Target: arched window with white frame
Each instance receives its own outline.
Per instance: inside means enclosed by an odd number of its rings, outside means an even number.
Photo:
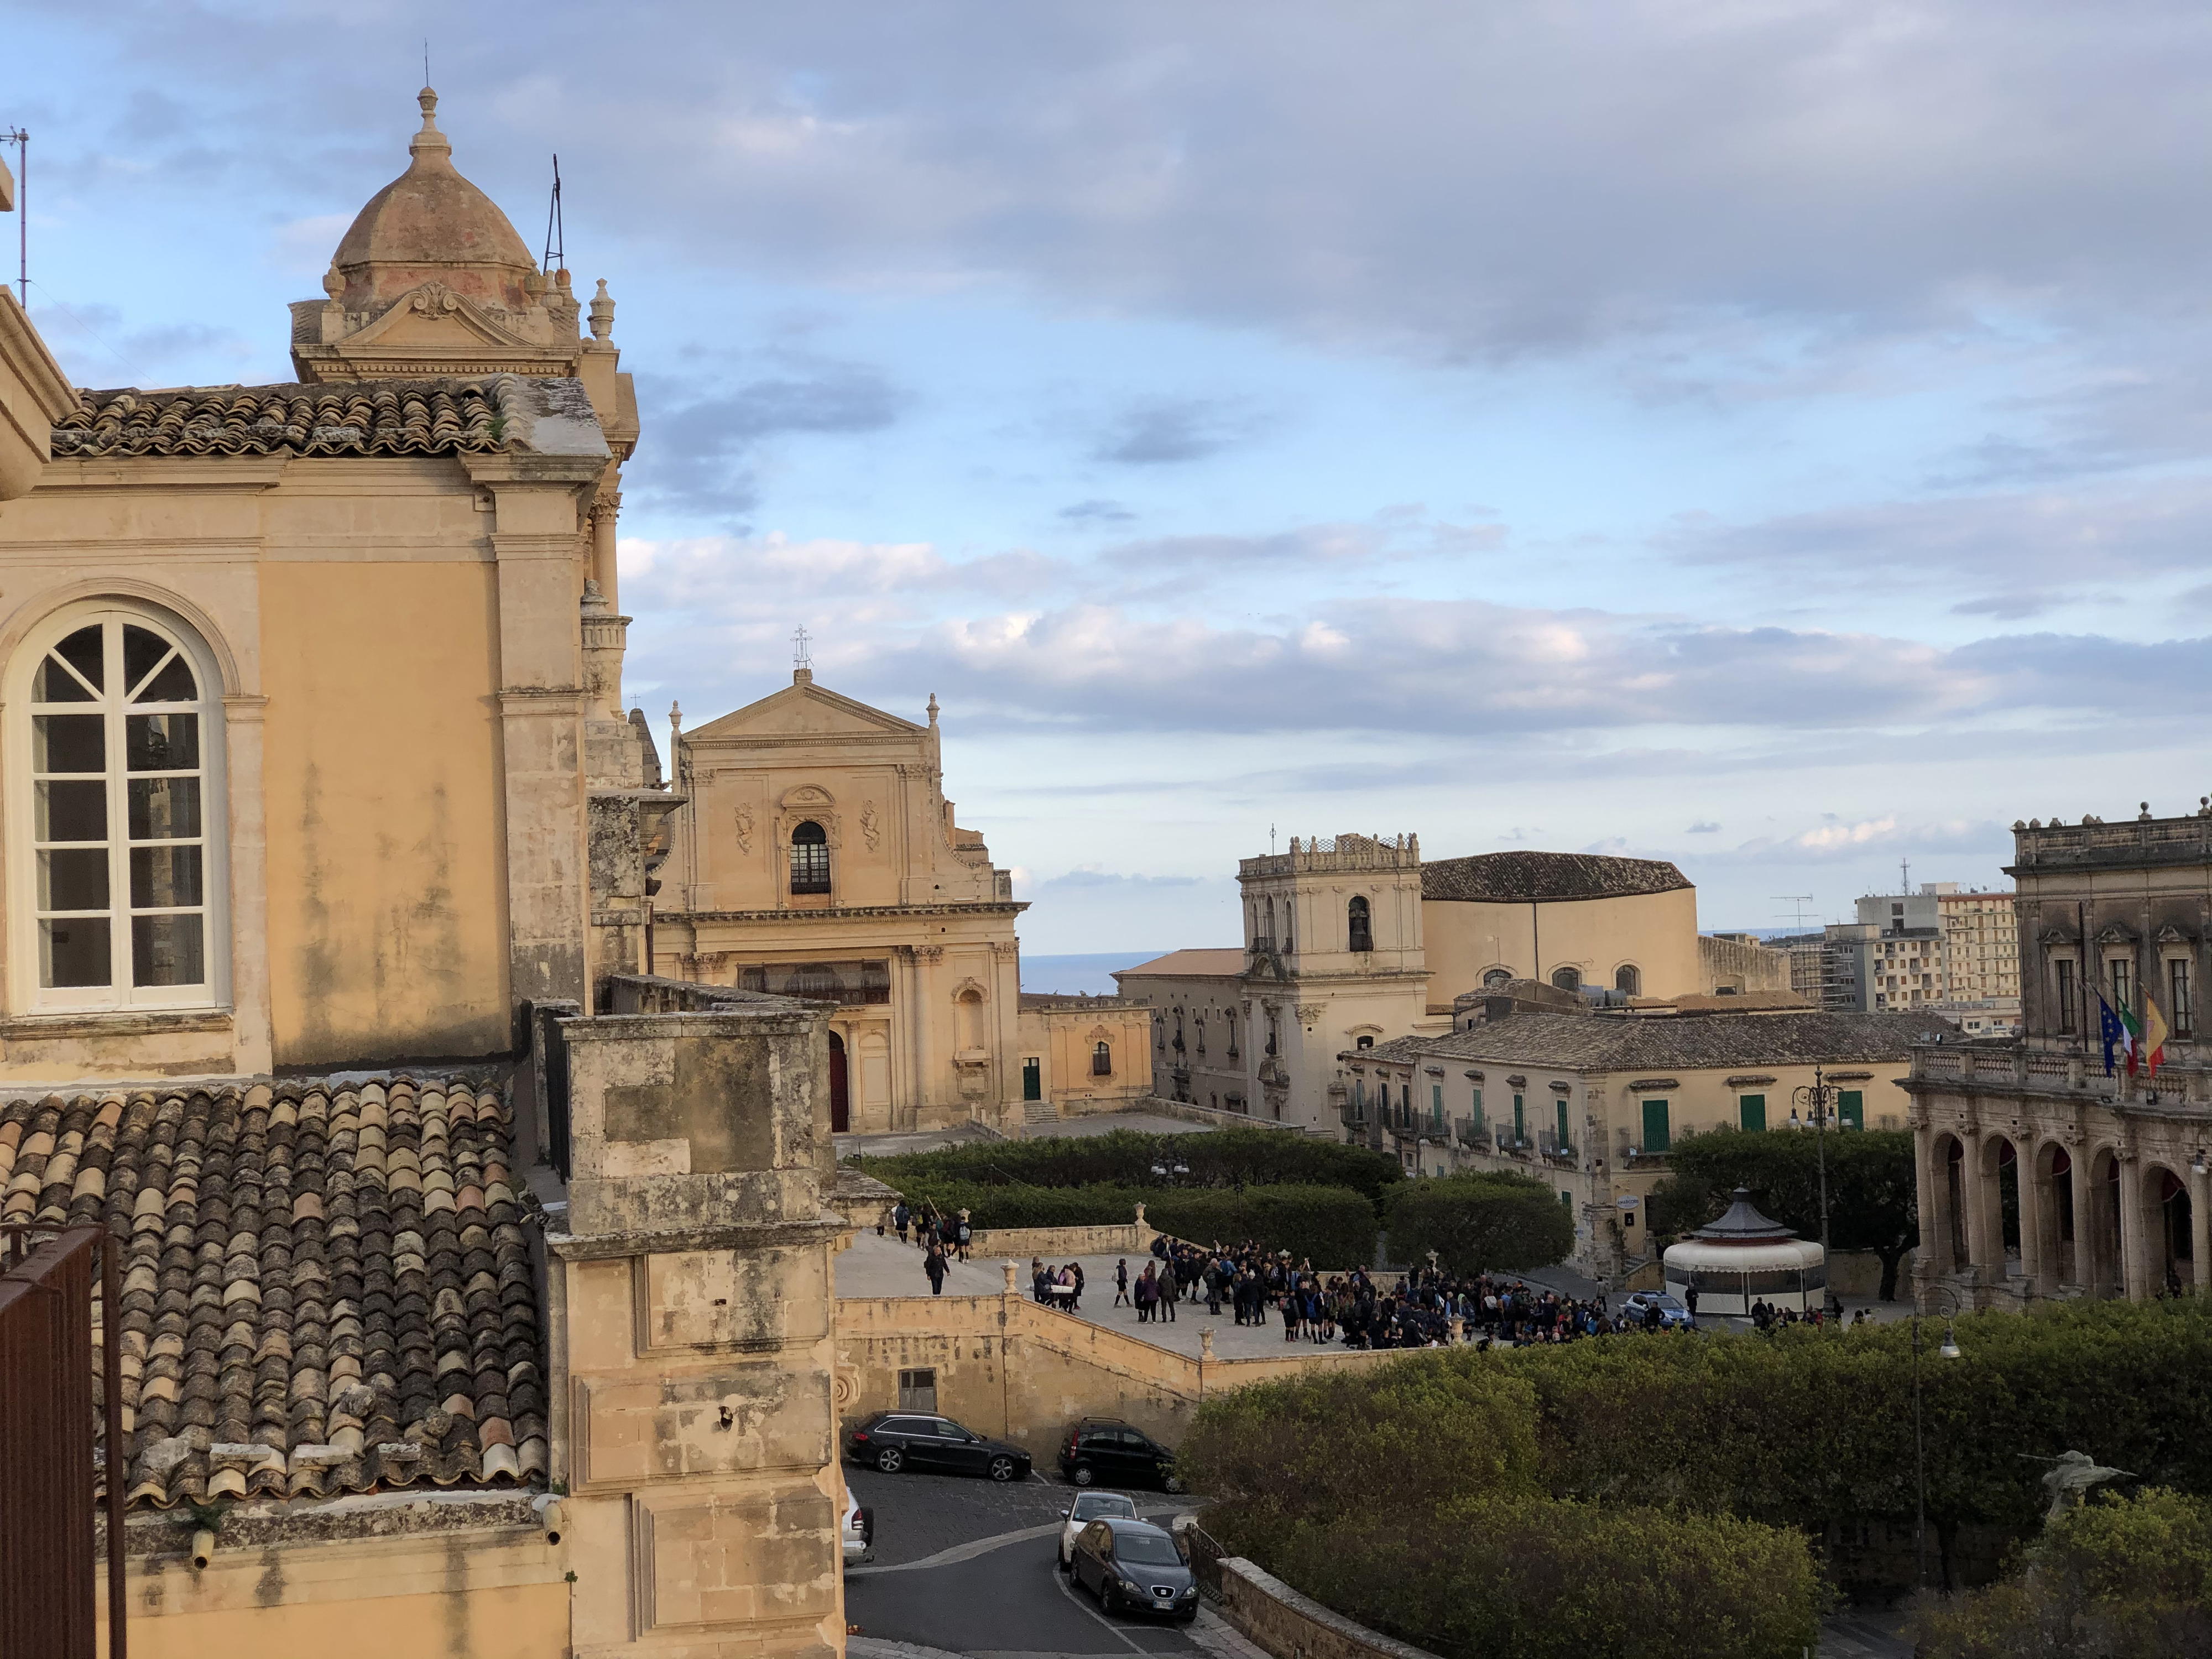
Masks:
[[[11,714],[9,803],[16,1003],[30,1012],[215,1006],[226,999],[228,924],[221,684],[204,645],[173,617],[111,600],[70,605],[28,636],[10,668],[5,700]]]

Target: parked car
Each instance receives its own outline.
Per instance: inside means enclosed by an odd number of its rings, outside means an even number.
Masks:
[[[1170,1533],[1143,1521],[1107,1518],[1089,1522],[1078,1535],[1073,1552],[1074,1581],[1097,1595],[1103,1610],[1110,1613],[1145,1612],[1170,1613],[1185,1624],[1195,1620],[1198,1593],[1195,1578]]]
[[[1058,1566],[1064,1572],[1072,1571],[1072,1553],[1075,1540],[1091,1521],[1109,1518],[1138,1519],[1133,1500],[1121,1493],[1085,1491],[1078,1494],[1066,1512],[1058,1547]]]
[[[1625,1313],[1640,1322],[1647,1319],[1651,1308],[1658,1309],[1661,1328],[1667,1328],[1691,1326],[1694,1322],[1685,1305],[1670,1294],[1662,1291],[1636,1291],[1628,1296],[1623,1305]]]
[[[1080,1487],[1099,1483],[1110,1486],[1156,1485],[1173,1494],[1185,1490],[1174,1471],[1174,1453],[1127,1424],[1111,1419],[1085,1419],[1072,1425],[1063,1441],[1060,1455],[1060,1467],[1064,1478]]]
[[[872,1557],[874,1520],[872,1509],[860,1505],[848,1490],[841,1529],[843,1562],[848,1566],[863,1564]]]
[[[1030,1454],[1018,1446],[985,1438],[941,1416],[911,1412],[879,1412],[866,1419],[848,1434],[846,1450],[848,1460],[890,1474],[909,1468],[922,1472],[985,1475],[999,1482],[1026,1478],[1033,1466]]]

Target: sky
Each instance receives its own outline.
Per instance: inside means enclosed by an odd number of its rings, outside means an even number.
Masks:
[[[289,380],[287,301],[308,298],[357,207],[404,167],[425,40],[456,162],[539,246],[558,153],[567,258],[583,291],[604,276],[645,423],[622,510],[628,689],[663,730],[672,702],[692,726],[787,684],[802,624],[821,683],[913,719],[941,700],[948,793],[1015,876],[1032,952],[1133,951],[1236,942],[1235,861],[1304,835],[1418,833],[1429,858],[1534,846],[1674,860],[1697,884],[1706,929],[1816,923],[1909,878],[2001,887],[2015,819],[2194,811],[2205,792],[2212,594],[2212,275],[2205,188],[2212,150],[2212,9],[2149,0],[1455,4],[1434,0],[769,4],[81,3],[0,0],[0,125],[27,128],[32,313],[75,379],[95,386]]]

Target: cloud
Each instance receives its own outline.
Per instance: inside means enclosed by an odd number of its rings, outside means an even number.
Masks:
[[[1092,459],[1103,462],[1140,466],[1170,465],[1205,459],[1253,438],[1266,423],[1247,407],[1226,400],[1180,399],[1146,401],[1126,410],[1112,422],[1093,447]]]
[[[894,424],[907,400],[880,371],[864,364],[798,358],[790,362],[785,372],[747,379],[719,393],[700,396],[698,383],[649,382],[641,395],[655,402],[653,438],[629,473],[643,494],[658,495],[679,507],[732,514],[750,511],[759,501],[754,463],[764,441],[791,434],[846,435],[878,432]]]
[[[1996,822],[1956,819],[1909,821],[1895,811],[1851,822],[1830,814],[1822,823],[1790,836],[1758,838],[1745,842],[1719,860],[1753,863],[1796,865],[1851,861],[1869,853],[1887,850],[1936,854],[1984,854],[2012,848],[2010,831]]]
[[[1061,508],[1057,515],[1062,520],[1078,523],[1117,524],[1133,521],[1137,515],[1118,501],[1103,499],[1089,499]]]
[[[1692,834],[1717,834],[1722,827],[1717,822],[1700,820],[1689,825],[1686,833]]]

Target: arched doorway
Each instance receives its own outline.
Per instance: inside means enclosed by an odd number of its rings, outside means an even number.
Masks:
[[[1942,1271],[1951,1273],[1961,1272],[1969,1263],[1964,1193],[1964,1146],[1957,1137],[1947,1135],[1942,1138],[1938,1149],[1943,1172],[1937,1195],[1940,1212],[1934,1234],[1947,1259],[1938,1265]]]
[[[850,1118],[848,1058],[845,1043],[841,1035],[832,1030],[829,1036],[831,1125],[834,1133],[848,1133]]]
[[[2021,1167],[2016,1150],[2008,1137],[1989,1137],[1982,1143],[1985,1236],[1992,1259],[1986,1266],[1992,1269],[1992,1277],[2000,1282],[2012,1275],[2023,1255],[2021,1231]]]
[[[2041,1146],[2034,1159],[2039,1202],[2036,1206],[2039,1236],[2038,1295],[2054,1295],[2061,1285],[2081,1283],[2082,1278],[2076,1260],[2076,1236],[2071,1159],[2064,1146],[2052,1141]]]
[[[2147,1173],[2145,1196],[2155,1208],[2148,1230],[2154,1256],[2154,1270],[2150,1288],[2153,1294],[2179,1294],[2194,1284],[2192,1202],[2185,1179],[2176,1172],[2163,1166],[2153,1166]]]
[[[2090,1214],[2080,1219],[2084,1292],[2099,1298],[2126,1295],[2122,1273],[2119,1192],[2120,1173],[2118,1159],[2110,1149],[2098,1152],[2092,1157],[2088,1188]]]

